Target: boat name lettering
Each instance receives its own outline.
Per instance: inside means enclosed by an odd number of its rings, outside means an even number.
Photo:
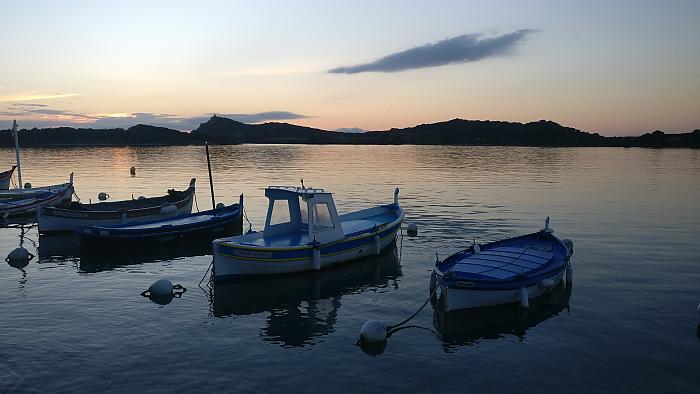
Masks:
[[[87,213],[68,211],[55,211],[54,214],[56,216],[70,217],[74,217],[85,218],[89,216]]]
[[[243,257],[260,258],[268,258],[272,257],[272,252],[266,252],[254,251],[239,249],[235,249],[234,247],[232,255]]]

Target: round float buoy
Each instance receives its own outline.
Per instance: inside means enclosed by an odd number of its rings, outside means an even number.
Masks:
[[[221,209],[225,208],[225,204],[220,202],[221,203],[217,203],[216,205],[216,209]]]
[[[373,343],[381,342],[386,341],[388,332],[388,326],[384,323],[380,321],[376,320],[369,320],[362,325],[360,332],[360,342]]]
[[[152,284],[148,289],[151,295],[162,296],[160,295],[172,294],[173,290],[173,284],[167,279],[160,279]]]
[[[177,211],[177,207],[176,206],[171,204],[172,205],[168,205],[161,208],[160,211],[161,214],[169,214],[173,213]]]
[[[103,201],[107,200],[109,198],[109,194],[108,194],[104,192],[100,192],[98,195],[98,200]]]
[[[548,278],[540,281],[538,285],[543,288],[549,289],[555,286],[553,285],[555,284],[553,280],[549,278]]]
[[[136,171],[135,167],[132,166],[130,169],[130,174],[131,176],[135,176],[136,175]]]
[[[30,189],[32,188],[32,184],[30,182],[26,182],[24,186],[24,189]]]
[[[18,247],[11,251],[5,259],[8,264],[13,267],[20,269],[26,267],[31,259],[35,256],[23,247]]]
[[[417,236],[418,230],[418,228],[416,224],[414,223],[409,223],[406,230],[407,230],[407,235],[412,236]]]
[[[525,287],[521,287],[520,296],[520,302],[522,307],[525,308],[529,308],[529,296],[526,288]]]
[[[179,298],[187,289],[178,284],[174,285],[167,279],[160,279],[152,284],[147,290],[141,293],[142,296],[147,297],[153,302],[161,305],[165,305],[171,302],[173,298]]]

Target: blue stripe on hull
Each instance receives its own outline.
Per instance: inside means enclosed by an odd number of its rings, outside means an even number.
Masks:
[[[311,258],[312,247],[297,250],[271,251],[261,246],[258,250],[253,250],[254,253],[261,252],[271,253],[269,257],[261,258],[252,258],[256,261],[267,261],[300,259]],[[351,241],[335,243],[325,247],[321,247],[320,251],[322,256],[331,254],[340,253],[353,249],[362,247],[373,244],[373,239],[376,234]],[[219,253],[234,257],[247,257],[244,255],[238,256],[235,251],[240,250],[251,251],[251,248],[239,249],[233,246],[223,244],[219,246]],[[378,233],[381,239],[398,230],[400,223],[382,231]]]

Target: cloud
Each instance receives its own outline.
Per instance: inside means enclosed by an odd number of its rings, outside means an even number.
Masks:
[[[527,35],[537,30],[524,29],[498,36],[485,37],[481,34],[467,34],[445,39],[434,43],[430,43],[385,56],[372,62],[351,66],[338,67],[327,71],[331,73],[353,74],[365,72],[395,72],[413,69],[432,67],[451,64],[476,61],[490,57],[507,54]]]
[[[94,114],[47,108],[43,106],[11,104],[6,111],[0,111],[0,116],[18,118],[22,128],[70,127],[83,128],[126,128],[139,124],[144,124],[186,131],[195,129],[202,123],[208,121],[211,115],[204,115],[189,117],[182,117],[171,114],[160,114],[144,112],[134,113],[102,113]],[[226,117],[246,123],[257,123],[268,121],[288,120],[306,118],[307,116],[286,111],[269,111],[260,113],[248,114],[233,114],[219,113],[218,116]],[[0,122],[4,121],[0,117]]]
[[[23,94],[10,95],[0,96],[0,102],[26,101],[37,100],[43,100],[61,98],[71,97],[78,96],[78,94],[72,93],[67,93],[63,94],[59,93],[53,94],[29,94],[25,93]]]
[[[270,111],[266,112],[252,114],[218,114],[216,115],[226,117],[240,122],[247,123],[258,123],[268,121],[284,120],[288,120],[308,118],[309,116],[294,113],[285,111]]]

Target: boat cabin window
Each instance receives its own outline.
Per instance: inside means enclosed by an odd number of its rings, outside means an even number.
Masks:
[[[291,222],[289,204],[288,200],[285,199],[273,200],[272,214],[270,220],[270,225],[275,225],[287,223]]]
[[[333,228],[333,224],[329,208],[327,203],[317,203],[313,205],[313,215],[314,229],[317,231],[322,231],[326,229]]]

